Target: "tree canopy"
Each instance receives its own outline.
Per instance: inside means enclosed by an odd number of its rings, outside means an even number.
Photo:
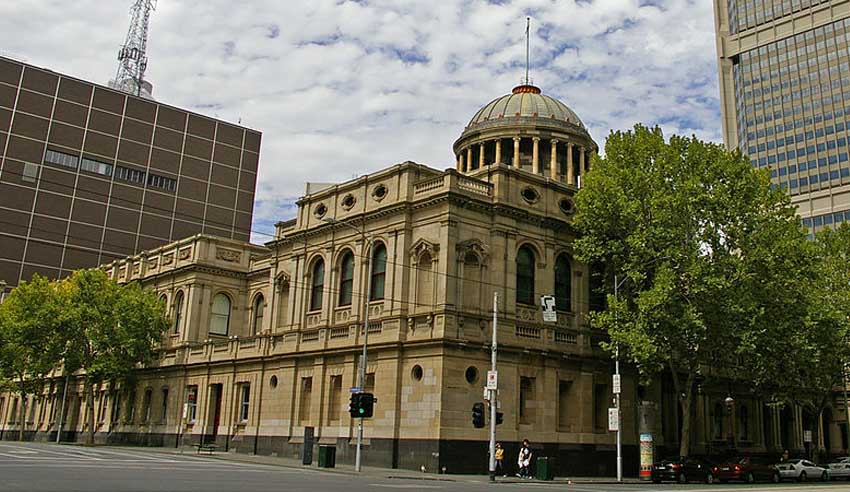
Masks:
[[[804,320],[808,308],[797,303],[798,286],[815,278],[810,266],[813,253],[787,195],[780,189],[771,188],[768,173],[753,169],[746,158],[719,145],[677,135],[666,141],[660,129],[637,125],[633,131],[612,133],[606,142],[605,157],[596,160],[577,197],[577,212],[574,223],[581,234],[575,247],[581,261],[604,264],[609,286],[615,274],[622,284],[619,299],[609,298],[608,310],[591,314],[592,323],[609,331],[610,348],[619,344],[623,357],[632,362],[646,379],[665,370],[671,375],[683,414],[681,456],[689,452],[690,408],[695,382],[709,370],[738,367],[745,358],[750,371],[746,376],[759,385],[773,380],[781,369],[780,359],[771,358],[794,342],[780,337]]]

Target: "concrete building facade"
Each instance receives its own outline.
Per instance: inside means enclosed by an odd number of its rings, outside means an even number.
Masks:
[[[512,467],[520,440],[531,439],[536,455],[556,458],[559,476],[615,475],[615,435],[607,430],[614,363],[600,345],[607,335],[589,324],[588,311],[602,303],[600,268],[579,263],[573,256],[574,195],[592,159],[581,151],[559,162],[560,148],[597,148],[577,118],[572,122],[526,108],[548,103],[538,91],[521,89],[520,109],[495,118],[501,128],[481,127],[477,115],[454,146],[461,168],[441,171],[408,161],[341,184],[311,188],[298,202],[297,218],[277,224],[275,239],[261,246],[205,235],[192,236],[103,266],[119,282],[138,281],[162,295],[172,321],[156,363],[139,371],[133,385],[105,385],[96,392],[96,439],[102,442],[176,446],[213,441],[224,451],[299,457],[306,438],[314,436],[313,445],[335,445],[338,461],[353,463],[357,423],[347,413],[349,389],[358,385],[357,370],[365,332],[370,340],[364,388],[377,396],[374,417],[365,421],[364,464],[453,473],[486,471],[488,429],[475,429],[471,421],[472,404],[481,401],[489,364],[494,292],[498,297],[499,399],[505,422],[496,430]],[[802,449],[804,432],[818,425],[797,404],[769,404],[746,391],[735,395],[735,406],[727,407],[728,385],[716,381],[699,386],[691,435],[694,453],[718,454],[734,448],[748,453]],[[622,388],[625,475],[638,475],[640,432],[651,432],[658,457],[677,452],[680,430],[677,400],[668,377],[641,387],[633,371],[624,369]],[[0,438],[15,439],[22,424],[29,439],[55,438],[63,389],[60,375],[34,400],[25,423],[17,422],[18,395],[0,395]],[[86,428],[82,387],[74,381],[68,392],[66,440],[82,439]],[[538,139],[558,140],[555,147],[555,179],[541,165]],[[544,293],[556,296],[557,322],[544,323],[538,303]],[[501,136],[519,142],[511,164],[498,159]],[[836,429],[825,422],[828,446],[841,446]],[[484,158],[467,158],[474,148],[484,149]]]
[[[78,268],[95,266],[201,232],[242,241],[249,240],[261,137],[260,133],[0,56],[0,277],[10,288],[38,273],[55,279]]]
[[[849,143],[850,117],[850,0],[801,0],[789,1],[767,0],[714,0],[724,142],[731,148],[737,147],[751,159],[753,166],[769,169],[774,183],[788,192],[811,233],[850,219],[850,147]]]

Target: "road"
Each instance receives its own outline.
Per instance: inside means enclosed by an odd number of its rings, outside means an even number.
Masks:
[[[808,490],[820,492],[835,491],[850,491],[850,482],[795,484],[735,485],[613,484],[519,483],[487,483],[485,477],[465,476],[445,476],[440,480],[424,480],[412,477],[412,473],[394,470],[370,470],[361,476],[346,472],[238,461],[224,457],[206,457],[149,448],[59,446],[43,443],[21,443],[0,441],[0,491],[53,492],[85,491],[90,492],[208,492],[307,491],[311,492],[396,491],[483,491],[512,492],[522,490],[585,492],[621,491],[626,492],[661,492],[685,490],[692,492],[720,492],[727,490],[754,492],[778,492]]]

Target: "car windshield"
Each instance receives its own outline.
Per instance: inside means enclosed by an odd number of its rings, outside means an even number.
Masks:
[[[841,458],[837,458],[830,462],[833,463],[837,463],[835,464],[841,463],[845,463],[849,460],[848,459],[847,457],[839,457]]]
[[[783,461],[779,464],[797,464],[800,460],[798,459],[794,459],[796,460],[789,460]]]

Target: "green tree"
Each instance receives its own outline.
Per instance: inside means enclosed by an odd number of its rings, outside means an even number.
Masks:
[[[804,266],[809,252],[793,208],[783,190],[771,189],[768,174],[755,170],[739,152],[730,153],[719,145],[674,135],[666,142],[660,129],[637,126],[632,131],[611,133],[606,143],[604,158],[596,159],[578,195],[574,224],[581,235],[575,244],[579,260],[606,265],[606,288],[610,291],[615,273],[623,280],[618,300],[609,296],[608,309],[591,314],[591,323],[607,330],[611,338],[606,348],[621,347],[621,356],[635,365],[645,379],[664,371],[670,374],[683,416],[680,455],[689,455],[692,399],[696,380],[711,368],[733,368],[749,355],[748,348],[764,343],[804,317],[804,308],[783,309],[796,292],[786,288],[808,275]],[[764,371],[747,376],[765,381],[776,372]],[[776,325],[763,324],[775,318]]]
[[[66,370],[72,373],[78,370],[83,371],[88,427],[87,443],[93,444],[95,425],[94,388],[105,382],[113,383],[126,380],[134,369],[151,361],[155,355],[156,348],[168,324],[164,306],[153,291],[144,289],[137,283],[119,285],[99,269],[79,270],[63,281],[63,292],[68,313],[62,331],[66,341],[64,355]]]
[[[26,423],[27,402],[33,400],[41,392],[45,376],[57,367],[60,355],[57,335],[57,327],[62,321],[64,313],[54,285],[42,276],[35,275],[31,281],[25,281],[12,290],[0,307],[0,382],[5,382],[4,387],[15,388],[20,395],[20,404],[18,405],[19,439],[23,439]]]

